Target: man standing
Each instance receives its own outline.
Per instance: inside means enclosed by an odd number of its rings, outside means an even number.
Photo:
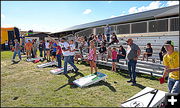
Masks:
[[[180,66],[179,63],[179,53],[178,51],[174,51],[174,42],[172,41],[168,41],[166,42],[165,42],[164,46],[167,52],[165,56],[164,54],[163,61],[163,63],[165,67],[163,77],[162,76],[163,80],[169,73],[168,84],[169,93],[180,93],[179,77]]]
[[[71,59],[70,54],[70,47],[68,42],[66,42],[65,38],[62,38],[61,41],[61,45],[62,51],[64,58],[64,74],[67,74],[67,64],[69,63],[75,70],[75,72],[78,72],[79,69],[76,67]]]
[[[43,57],[44,45],[42,41],[41,41],[39,45],[39,47],[40,57]]]
[[[15,44],[15,47],[13,56],[12,61],[13,62],[14,62],[16,55],[17,53],[19,57],[19,62],[21,60],[21,56],[20,51],[21,53],[20,49],[21,50],[20,44],[17,39],[14,40]]]
[[[139,55],[140,57],[141,51],[138,45],[134,44],[132,39],[130,38],[126,41],[128,45],[127,49],[127,53],[126,57],[128,61],[128,69],[130,76],[131,79],[128,81],[126,82],[130,82],[128,83],[132,82],[132,86],[136,85],[136,71],[135,73],[136,67],[136,65]]]
[[[104,29],[105,34],[107,38],[107,42],[110,42],[110,37],[111,31],[111,27],[109,27],[108,23]]]
[[[27,40],[29,41],[25,44],[26,56],[27,54],[27,59],[31,58],[31,56],[32,44],[30,40]]]
[[[7,50],[9,50],[9,45],[7,39],[5,42],[5,50],[9,51]]]

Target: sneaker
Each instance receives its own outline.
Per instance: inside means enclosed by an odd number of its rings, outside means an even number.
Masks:
[[[16,60],[12,59],[12,63],[13,62]]]
[[[131,80],[130,80],[126,82],[128,82],[129,83],[133,81]]]

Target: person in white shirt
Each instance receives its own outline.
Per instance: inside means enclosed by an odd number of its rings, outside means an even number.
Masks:
[[[45,44],[46,56],[47,61],[50,61],[50,44],[48,39],[46,43],[45,41]]]
[[[65,74],[69,73],[67,71],[67,65],[68,63],[74,68],[76,73],[77,73],[79,69],[77,68],[71,60],[70,57],[71,53],[70,52],[70,46],[68,42],[67,43],[65,38],[62,38],[60,43],[59,44],[61,47],[64,58],[64,74]],[[58,42],[54,40],[49,36],[50,39],[54,42],[58,43]]]
[[[71,40],[70,42],[69,40],[70,48],[70,58],[73,63],[74,63],[74,57],[76,49],[75,51],[75,45],[73,40]]]
[[[68,63],[74,68],[76,73],[77,73],[79,69],[75,66],[70,57],[71,53],[70,52],[70,48],[69,43],[67,43],[65,38],[62,38],[61,41],[62,48],[61,46],[62,50],[62,51],[64,58],[64,74],[67,74],[67,65]]]

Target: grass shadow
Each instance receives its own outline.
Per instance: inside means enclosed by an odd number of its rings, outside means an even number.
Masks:
[[[153,80],[157,80],[158,82],[159,77],[155,76],[147,75],[149,74],[140,73],[136,73],[136,76],[142,78]],[[130,78],[129,73],[127,70],[122,70],[115,72],[117,73],[125,78]]]
[[[112,92],[116,92],[116,90],[111,84],[106,81],[101,80],[101,81],[98,82],[94,84],[90,85],[86,87],[83,88],[88,88],[98,86],[105,86],[109,88]]]
[[[21,61],[14,61],[10,64],[12,65],[17,64]]]
[[[74,84],[73,83],[74,80],[76,80],[76,77],[80,75],[81,77],[85,77],[84,76],[82,73],[79,72],[75,73],[75,75],[71,76],[67,75],[69,74],[65,74],[65,77],[69,78],[68,79],[68,83],[65,84],[53,91],[57,91],[67,86],[68,85],[70,85],[70,88],[77,88],[78,86]]]
[[[144,86],[138,83],[137,82],[135,86],[141,88],[139,89],[143,89],[147,86]]]

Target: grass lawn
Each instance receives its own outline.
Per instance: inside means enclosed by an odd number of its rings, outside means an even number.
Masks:
[[[89,106],[100,107],[119,107],[120,103],[126,100],[140,91],[147,86],[150,87],[165,91],[167,91],[167,83],[161,85],[158,80],[158,77],[153,77],[148,75],[142,74],[137,74],[137,86],[132,86],[125,81],[129,80],[128,73],[125,71],[115,73],[109,70],[111,69],[103,66],[99,67],[98,71],[104,73],[108,75],[107,82],[100,82],[96,84],[84,88],[80,88],[76,86],[72,85],[68,85],[67,83],[72,81],[81,77],[83,77],[79,75],[75,75],[75,73],[69,73],[70,79],[63,75],[54,75],[50,74],[50,70],[54,69],[54,67],[45,68],[39,69],[35,66],[42,63],[33,64],[35,63],[25,61],[25,58],[17,64],[11,64],[11,58],[13,53],[9,51],[2,51],[1,54],[1,106],[4,107],[40,107],[38,106],[45,107],[80,107],[78,106],[85,107]],[[75,64],[80,70],[78,71],[85,76],[90,74],[90,70],[89,65],[85,64]]]

